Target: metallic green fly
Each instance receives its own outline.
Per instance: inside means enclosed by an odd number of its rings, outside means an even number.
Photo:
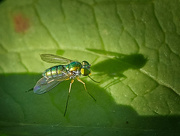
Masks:
[[[91,73],[90,67],[91,65],[86,61],[82,61],[82,63],[65,58],[63,58],[63,57],[51,54],[42,54],[40,55],[42,60],[49,63],[59,63],[62,65],[59,65],[51,67],[44,71],[45,72],[41,75],[44,76],[38,81],[34,87],[28,91],[32,90],[37,94],[42,94],[47,92],[54,88],[56,86],[63,81],[67,80],[71,80],[69,88],[67,100],[65,109],[64,116],[66,115],[66,111],[67,111],[69,96],[70,98],[71,87],[75,79],[76,79],[83,84],[86,91],[96,102],[96,99],[87,91],[85,83],[79,78],[82,74],[82,76],[87,76],[92,80],[95,82],[98,82],[94,80],[89,76]]]

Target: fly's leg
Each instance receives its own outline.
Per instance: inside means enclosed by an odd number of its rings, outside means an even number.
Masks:
[[[70,95],[71,87],[74,81],[74,79],[72,79],[70,84],[69,89],[67,100],[65,109],[64,116],[66,115],[68,104],[69,99]]]
[[[94,100],[95,101],[97,100],[87,91],[85,83],[80,79],[79,78],[78,76],[77,79],[77,80],[83,84],[86,91]]]

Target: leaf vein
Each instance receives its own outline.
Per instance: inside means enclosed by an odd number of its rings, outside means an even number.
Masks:
[[[51,38],[54,42],[57,47],[59,48],[59,46],[58,42],[53,36],[48,28],[43,22],[38,12],[36,5],[34,3],[33,7],[36,15],[41,25],[43,26],[47,33]]]
[[[142,69],[140,69],[140,73],[141,72],[149,77],[153,80],[157,82],[159,84],[170,89],[171,90],[177,95],[180,96],[180,94],[178,92],[178,90],[177,90],[170,85],[169,85],[166,83],[157,79],[155,78],[157,77],[155,77],[146,71]]]

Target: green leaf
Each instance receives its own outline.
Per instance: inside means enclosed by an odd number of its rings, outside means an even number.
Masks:
[[[179,135],[180,131],[180,65],[180,23],[179,1],[175,0],[170,1],[166,0],[162,1],[158,0],[154,1],[144,0],[117,0],[113,1],[105,0],[73,0],[35,0],[21,1],[6,0],[0,2],[0,108],[0,135],[85,135],[158,135]],[[65,81],[45,94],[39,95],[26,91],[33,87],[40,78],[43,71],[54,65],[42,61],[40,57],[42,53],[56,54],[74,60],[81,61],[86,60],[91,63],[92,73],[91,77],[101,83],[96,83],[85,77],[80,77],[86,84],[87,89],[92,96],[96,98],[96,103],[86,92],[82,84],[76,80],[73,84],[66,117],[63,116],[67,98],[70,81]]]

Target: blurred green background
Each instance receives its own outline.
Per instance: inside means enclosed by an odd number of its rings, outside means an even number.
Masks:
[[[155,1],[144,0],[62,0],[2,0],[0,3],[0,108],[0,135],[4,136],[9,135],[46,135],[50,136],[61,135],[82,135],[86,136],[95,135],[111,135],[115,136],[124,135],[174,135],[180,135],[180,129],[180,63],[180,14],[179,10],[180,6],[180,2],[177,0],[168,1],[154,0]],[[86,83],[88,91],[97,99],[96,103],[85,91],[82,84],[76,81],[73,84],[66,117],[63,117],[68,91],[70,81],[65,81],[46,94],[39,95],[26,91],[33,87],[40,78],[42,73],[46,69],[54,65],[42,61],[39,55],[43,53],[49,53],[59,55],[74,60],[81,61],[86,60],[92,64],[92,78],[101,83],[95,83],[87,77],[80,78]]]

